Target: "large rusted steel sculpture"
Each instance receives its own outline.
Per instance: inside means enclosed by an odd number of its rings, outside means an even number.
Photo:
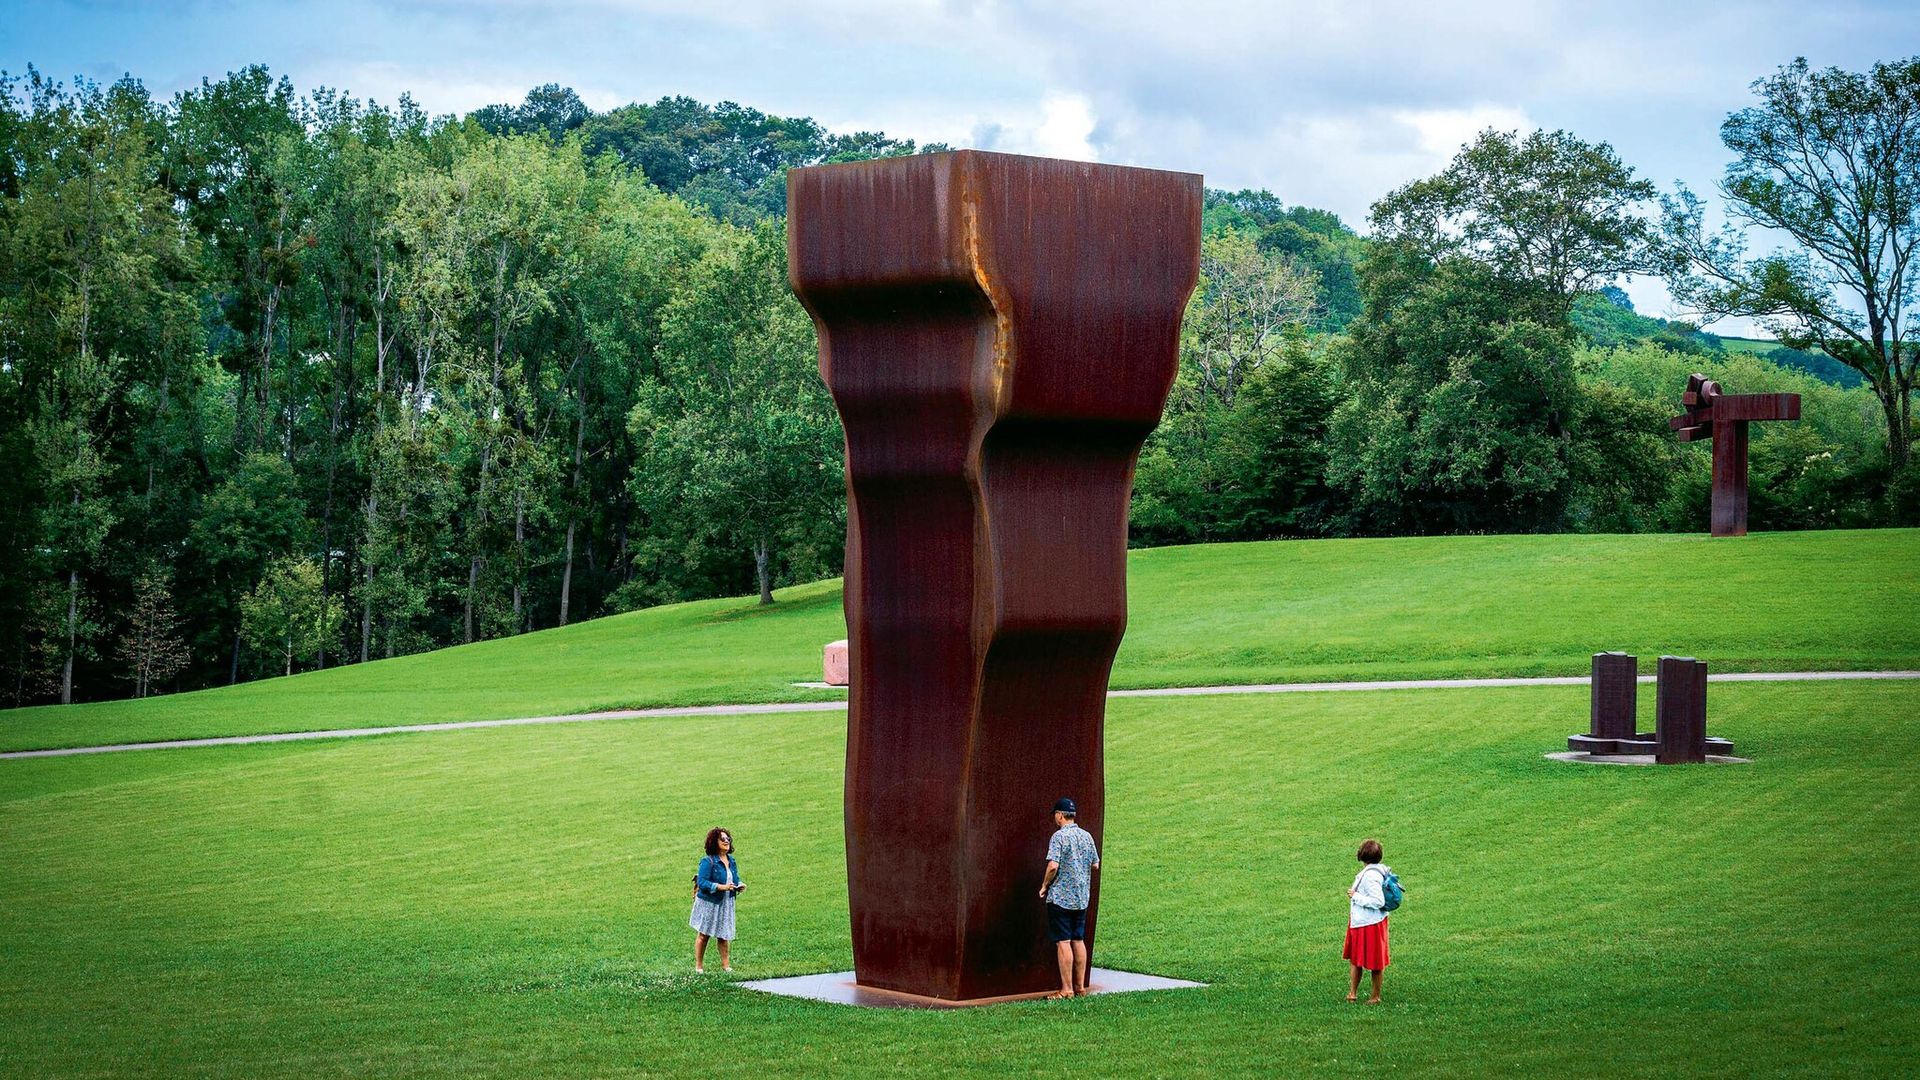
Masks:
[[[967,151],[794,170],[789,176],[789,277],[819,330],[820,366],[844,422],[849,496],[846,598],[851,664],[845,819],[854,954],[858,984],[952,1001],[1036,993],[1058,984],[1037,890],[1056,796],[1077,798],[1081,825],[1103,840],[1103,696],[1126,618],[1125,543],[1129,494],[1138,448],[1158,421],[1175,372],[1180,317],[1197,277],[1202,186],[1197,175]]]
[[[1796,394],[1763,394],[1731,395],[1723,393],[1717,383],[1698,373],[1690,375],[1682,399],[1687,412],[1669,421],[1683,443],[1712,436],[1711,536],[1744,536],[1747,531],[1749,422],[1800,419],[1800,397]]]

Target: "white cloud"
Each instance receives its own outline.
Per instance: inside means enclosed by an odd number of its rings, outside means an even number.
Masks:
[[[1390,110],[1388,117],[1413,133],[1419,149],[1430,159],[1443,163],[1450,160],[1463,145],[1488,128],[1525,133],[1537,127],[1521,110],[1508,106],[1483,105],[1462,109],[1408,109]]]
[[[533,87],[557,78],[538,69],[506,74],[492,69],[482,78],[462,70],[381,62],[351,64],[332,70],[320,66],[302,80],[302,90],[321,83],[363,99],[372,99],[390,107],[404,92],[430,114],[463,114],[490,104],[519,104]],[[632,99],[617,92],[590,86],[572,85],[586,106],[599,112],[628,103]]]
[[[1043,98],[1036,108],[1001,114],[997,119],[976,124],[965,142],[982,149],[1085,161],[1097,161],[1101,158],[1091,141],[1096,125],[1090,102],[1083,95],[1057,94]]]

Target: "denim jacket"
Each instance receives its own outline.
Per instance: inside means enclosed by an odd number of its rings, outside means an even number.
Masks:
[[[716,887],[728,883],[739,884],[743,881],[740,876],[737,857],[731,857],[732,869],[731,882],[729,878],[727,860],[713,856],[703,856],[695,879],[698,899],[718,903],[731,894]]]

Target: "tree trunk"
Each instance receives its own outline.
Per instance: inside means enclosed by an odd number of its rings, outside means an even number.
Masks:
[[[514,578],[512,590],[513,633],[519,633],[522,621],[523,595],[522,581],[525,572],[524,487],[516,488],[515,499],[515,557]]]
[[[1910,395],[1902,388],[1892,385],[1881,397],[1888,433],[1889,458],[1896,470],[1904,468],[1910,460],[1912,440],[1910,424]]]
[[[336,374],[341,370],[340,356],[348,356],[345,393],[333,387],[329,420],[325,493],[323,507],[323,543],[320,563],[322,607],[331,595],[332,530],[339,456],[339,435],[345,413],[353,408],[351,355],[355,343],[354,322],[345,304],[336,308],[333,360]],[[326,642],[323,638],[317,647],[316,668],[324,671],[326,663]]]
[[[485,534],[487,519],[487,492],[491,453],[491,435],[483,447],[476,503],[477,524],[474,537],[464,609],[464,643],[472,643],[474,639],[474,602],[485,549]]]
[[[362,664],[368,662],[372,628],[372,603],[374,572],[373,560],[363,547],[362,568],[364,572],[363,597],[359,659]],[[366,508],[366,515],[369,534],[377,512],[377,495],[370,493]]]
[[[464,609],[464,618],[463,643],[470,644],[474,641],[473,622],[474,596],[480,570],[480,557],[477,552],[471,557]]]
[[[262,335],[259,374],[259,382],[255,389],[256,408],[254,450],[259,451],[264,449],[270,423],[270,395],[272,347],[279,295],[279,286],[269,288],[262,325]]]
[[[774,603],[771,586],[770,569],[770,543],[764,536],[755,541],[754,553],[759,589],[759,604],[770,605]]]
[[[69,602],[67,618],[67,646],[62,678],[61,697],[61,704],[72,704],[72,682],[77,636],[78,574],[76,569],[69,572]]]
[[[580,483],[581,479],[586,405],[584,399],[584,374],[576,400],[577,417],[571,488],[568,509],[568,522],[565,546],[565,559],[558,620],[558,625],[564,627],[569,623],[571,581],[573,574]]]
[[[237,684],[238,661],[241,649],[241,638],[240,631],[236,629],[234,639],[230,668],[230,685]]]
[[[565,627],[568,623],[571,583],[574,561],[576,523],[570,518],[566,533],[563,577],[557,626]]]

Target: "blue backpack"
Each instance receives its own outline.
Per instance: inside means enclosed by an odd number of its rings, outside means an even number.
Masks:
[[[1386,867],[1380,867],[1382,876],[1383,910],[1389,912],[1396,910],[1402,904],[1404,897],[1404,891],[1396,874]]]

